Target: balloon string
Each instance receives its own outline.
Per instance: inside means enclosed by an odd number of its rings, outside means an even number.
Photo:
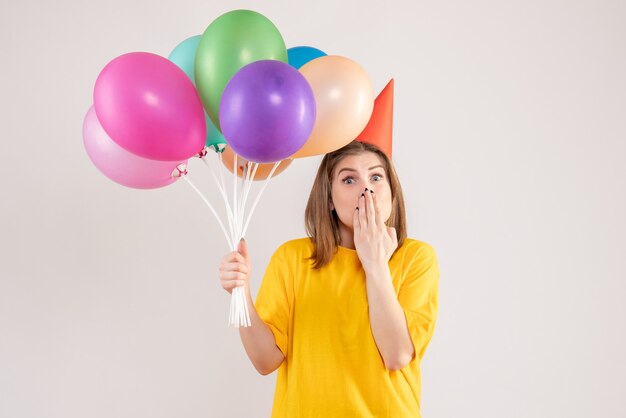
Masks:
[[[231,230],[230,238],[224,226],[216,212],[209,202],[194,184],[186,177],[184,177],[186,181],[202,199],[207,205],[217,220],[231,249],[235,252],[237,248],[236,233],[240,234],[243,221],[243,214],[245,207],[245,195],[244,190],[248,192],[251,184],[245,184],[241,188],[243,199],[240,195],[239,208],[237,211],[237,196],[236,179],[237,173],[234,169],[233,188],[233,207],[231,208],[226,191],[224,179],[221,170],[219,170],[220,181],[218,181],[213,169],[207,160],[201,158],[204,163],[209,169],[216,184],[225,203]],[[240,286],[233,289],[231,300],[228,325],[239,328],[241,326],[247,327],[252,325],[251,324],[244,287]],[[246,175],[246,180],[250,181],[249,163]],[[220,162],[222,162],[222,156],[220,152],[219,157]],[[252,174],[253,176],[256,171],[256,166]],[[236,169],[236,159],[234,168]],[[224,164],[219,164],[220,168]],[[179,170],[182,175],[184,173]]]
[[[233,209],[234,213],[233,216],[235,220],[235,231],[236,235],[232,237],[234,242],[238,242],[241,237],[237,237],[238,233],[239,225],[239,216],[237,202],[237,154],[233,153],[233,157],[234,155],[233,162]],[[233,249],[236,250],[236,247]]]
[[[233,288],[229,316],[229,326],[234,326],[238,328],[242,326],[246,327],[251,325],[248,307],[243,285]]]
[[[249,319],[242,317],[242,313],[245,312],[247,303],[243,287],[241,286],[234,288],[231,299],[230,316],[229,326],[234,324],[237,328],[242,325],[247,327],[249,322],[245,319]],[[233,153],[234,156],[233,161],[233,207],[234,228],[233,233],[237,234],[232,236],[233,250],[236,251],[238,243],[242,236],[240,226],[241,222],[237,199],[237,184],[238,180],[237,169],[237,154]]]
[[[226,230],[223,224],[218,215],[213,207],[206,198],[200,191],[191,181],[186,175],[181,176],[193,189],[196,192],[209,208],[215,217],[219,224],[224,234],[228,244],[232,247],[232,243]]]
[[[254,163],[254,168],[251,170],[252,163],[248,161],[244,167],[240,182],[240,191],[238,196],[239,202],[237,217],[238,233],[238,237],[243,237],[242,228],[245,215],[245,211],[247,200],[252,184],[253,179],[258,167],[258,163]],[[234,289],[234,296],[231,302],[232,315],[235,321],[234,324],[236,327],[243,326],[251,326],[250,316],[244,287],[241,286]]]
[[[240,228],[241,226],[243,213],[245,209],[245,204],[244,200],[246,191],[248,187],[248,182],[250,171],[250,162],[246,162],[245,166],[244,166],[240,184],[241,186],[242,184],[240,196],[239,211],[240,217],[239,222]]]
[[[220,169],[219,172],[221,188],[224,192],[223,198],[224,198],[229,216],[232,221],[230,225],[231,236],[234,236],[234,226],[235,228],[233,216],[234,212],[230,206],[226,191],[226,183],[223,174],[223,170]],[[220,163],[220,168],[223,166],[223,158],[222,153],[219,153],[218,156]]]
[[[250,212],[248,215],[243,232],[244,237],[248,227],[248,226],[252,216],[261,196],[268,184],[278,166],[281,162],[282,161],[277,161],[274,165],[268,176],[268,177],[264,183],[263,186],[257,195]]]
[[[240,286],[233,289],[231,300],[229,320],[229,326],[233,326],[237,327],[244,326],[244,327],[251,326],[250,316],[244,287]],[[237,231],[239,237],[243,236],[241,228],[243,223],[247,198],[250,190],[253,176],[255,175],[258,165],[256,162],[254,169],[250,170],[251,163],[248,161],[244,167],[244,171],[240,181],[239,204],[237,208],[236,224],[239,228]],[[233,181],[236,181],[234,176]]]
[[[242,209],[243,197],[246,183],[245,182],[246,173],[247,173],[246,169],[247,165],[243,165],[243,172],[240,178],[237,172],[237,178],[239,182],[239,191],[238,200],[239,204],[238,209],[238,225],[239,227],[237,232],[239,237],[241,237],[243,217]]]
[[[259,164],[248,161],[246,165],[245,172],[244,188],[245,190],[242,197],[240,207],[240,226],[243,226],[243,221],[245,218],[245,210],[247,203],[248,198],[256,172],[258,168]],[[252,165],[254,168],[250,169]]]
[[[280,162],[276,163],[262,189],[255,201],[247,220],[245,228],[241,229],[244,223],[245,215],[245,209],[254,177],[258,168],[258,163],[254,163],[254,166],[251,171],[251,163],[247,162],[245,169],[245,173],[240,182],[240,195],[238,195],[237,184],[238,175],[237,166],[237,157],[235,153],[233,164],[233,204],[231,208],[226,191],[225,184],[222,171],[218,170],[220,178],[219,182],[213,169],[207,160],[202,159],[205,165],[208,167],[215,182],[225,203],[230,229],[230,239],[228,234],[217,214],[206,198],[201,193],[186,177],[185,179],[201,197],[209,207],[218,221],[223,232],[231,248],[236,252],[238,239],[244,236],[252,214],[259,200],[261,194],[267,185],[269,180]],[[229,315],[229,326],[234,326],[238,328],[242,326],[246,327],[251,325],[249,310],[243,285],[233,289]],[[219,157],[220,162],[224,161],[220,152]]]
[[[243,205],[244,209],[244,213],[250,191],[252,187],[252,184],[256,174],[259,164],[257,163],[252,163],[248,162],[247,185],[246,191],[244,195],[244,203]],[[253,167],[251,171],[250,169],[251,164]],[[243,222],[243,217],[242,220]]]
[[[243,164],[242,167],[242,173],[241,178],[237,171],[237,177],[235,177],[239,183],[238,207],[237,210],[237,223],[238,227],[237,231],[237,235],[241,238],[242,227],[241,222],[242,224],[242,211],[243,197],[245,189],[246,184],[245,180],[247,176],[247,165]]]
[[[201,158],[202,162],[208,167],[211,173],[213,179],[216,184],[224,202],[228,219],[231,235],[232,237],[233,225],[234,222],[232,216],[232,212],[224,186],[223,181],[221,183],[218,179],[213,169],[209,163],[205,158]],[[219,155],[221,161],[221,152]],[[220,178],[221,176],[221,172],[220,170]]]
[[[231,306],[229,318],[229,326],[233,325],[238,328],[242,326],[246,327],[251,326],[251,322],[245,296],[244,287],[235,287],[232,293]]]

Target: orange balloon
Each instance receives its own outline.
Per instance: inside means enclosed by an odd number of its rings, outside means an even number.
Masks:
[[[328,55],[315,59],[302,66],[299,70],[309,83],[313,91],[316,104],[316,120],[312,132],[304,146],[290,158],[298,158],[327,153],[340,148],[352,141],[363,131],[371,116],[374,104],[374,92],[373,87],[366,73],[359,64],[345,57]]]
[[[275,163],[259,163],[253,180],[265,180],[269,175]],[[227,146],[222,153],[222,162],[232,174],[233,168],[234,153],[231,147]],[[237,154],[237,175],[242,178],[245,178],[244,174],[244,170],[247,165],[248,161]],[[282,172],[292,163],[293,159],[282,160],[274,172],[272,176],[273,178]],[[251,164],[251,169],[255,168],[253,164]]]

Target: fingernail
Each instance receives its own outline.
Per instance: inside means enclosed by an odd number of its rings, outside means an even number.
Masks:
[[[364,193],[362,193],[361,196],[364,197]]]
[[[355,207],[357,208],[354,210],[358,211],[359,209],[359,207]]]
[[[365,192],[369,191],[368,190],[368,188],[365,188]]]
[[[369,191],[372,193],[374,193],[374,191],[372,190]]]

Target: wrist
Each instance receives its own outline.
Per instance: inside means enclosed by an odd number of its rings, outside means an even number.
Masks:
[[[372,263],[365,265],[364,263],[363,267],[367,277],[379,277],[384,276],[389,274],[389,267],[387,263],[381,262]]]

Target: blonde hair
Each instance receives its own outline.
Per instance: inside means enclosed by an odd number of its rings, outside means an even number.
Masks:
[[[348,156],[358,155],[364,152],[371,152],[379,156],[383,163],[390,186],[392,198],[392,210],[386,225],[396,229],[398,241],[398,248],[400,248],[407,236],[406,227],[406,216],[404,200],[401,186],[392,162],[387,155],[374,145],[357,141],[353,141],[342,148],[325,155],[319,167],[308,201],[305,212],[305,227],[308,235],[314,243],[314,252],[309,259],[314,261],[313,268],[318,269],[330,262],[340,243],[339,220],[335,210],[330,210],[332,183],[335,169],[339,162]]]

